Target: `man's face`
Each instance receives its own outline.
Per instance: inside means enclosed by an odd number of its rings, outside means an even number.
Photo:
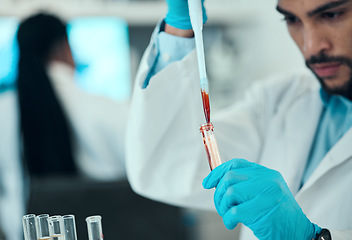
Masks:
[[[289,33],[298,46],[304,57],[307,65],[317,77],[325,90],[333,94],[340,94],[352,100],[352,0],[278,0],[277,10],[283,14],[288,27]]]

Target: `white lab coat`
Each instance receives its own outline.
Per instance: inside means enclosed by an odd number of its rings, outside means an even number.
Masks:
[[[129,105],[128,103],[117,102],[100,96],[88,94],[79,89],[74,82],[74,73],[72,68],[60,62],[54,62],[49,65],[48,70],[50,78],[67,115],[73,130],[73,135],[76,149],[74,153],[76,158],[80,173],[98,180],[116,180],[126,177],[124,162],[124,145],[125,129]],[[0,95],[0,111],[1,115],[0,122],[0,182],[1,186],[0,190],[0,218],[1,226],[6,233],[8,240],[18,240],[22,239],[21,233],[22,223],[21,218],[25,212],[23,186],[24,188],[22,169],[19,150],[20,135],[19,130],[18,105],[15,91],[8,91]]]
[[[322,227],[330,229],[334,240],[352,239],[352,129],[350,129],[328,153],[303,187],[299,188],[319,120],[323,105],[319,94],[319,85],[316,79],[308,72],[278,77],[262,82],[251,88],[244,99],[230,108],[216,115],[212,119],[221,157],[225,161],[235,158],[244,158],[258,163],[270,168],[280,171],[298,202],[310,220]],[[142,60],[136,80],[126,138],[126,164],[129,181],[136,192],[152,199],[179,206],[214,210],[213,197],[214,190],[204,190],[201,183],[210,171],[199,131],[199,125],[205,122],[202,107],[195,50],[180,61],[172,63],[153,77],[146,89],[140,88],[149,68],[146,61],[153,50],[150,44]],[[248,228],[243,228],[241,239],[256,239]]]

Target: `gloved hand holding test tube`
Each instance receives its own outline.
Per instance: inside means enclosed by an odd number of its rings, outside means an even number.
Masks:
[[[205,59],[203,39],[203,9],[201,0],[188,0],[189,13],[192,27],[194,34],[197,53],[201,92],[204,113],[205,115],[206,123],[201,125],[200,130],[201,131],[208,158],[209,165],[212,170],[221,164],[221,160],[217,144],[213,130],[214,129],[213,125],[210,121],[210,111],[209,92],[208,81],[206,71]]]

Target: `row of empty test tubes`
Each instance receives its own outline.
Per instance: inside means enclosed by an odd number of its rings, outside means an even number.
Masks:
[[[75,217],[74,215],[69,215],[59,216],[61,215],[50,216],[47,214],[42,214],[37,216],[34,214],[29,214],[22,217],[24,236],[25,240],[77,240]],[[103,240],[102,226],[101,221],[101,216],[91,216],[86,218],[88,234],[88,240]]]

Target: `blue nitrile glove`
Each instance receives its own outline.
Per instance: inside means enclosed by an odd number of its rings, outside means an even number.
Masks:
[[[293,196],[284,180],[279,172],[267,168],[255,163],[252,163],[242,159],[234,159],[224,163],[212,171],[203,181],[203,188],[210,189],[216,187],[214,198],[215,205],[218,212],[222,217],[225,225],[228,229],[234,229],[238,223],[242,223],[251,229],[257,238],[261,240],[277,240],[281,239],[290,240],[310,240],[315,238],[316,234],[320,232],[321,228],[315,224],[311,223],[305,215]]]
[[[170,25],[176,28],[187,30],[188,29],[192,29],[192,25],[191,25],[188,7],[188,3],[187,0],[166,0],[166,2],[168,6],[168,12],[165,19],[165,22]],[[200,0],[202,1],[203,13],[203,23],[207,22],[207,17],[205,8],[204,7],[204,0]]]

